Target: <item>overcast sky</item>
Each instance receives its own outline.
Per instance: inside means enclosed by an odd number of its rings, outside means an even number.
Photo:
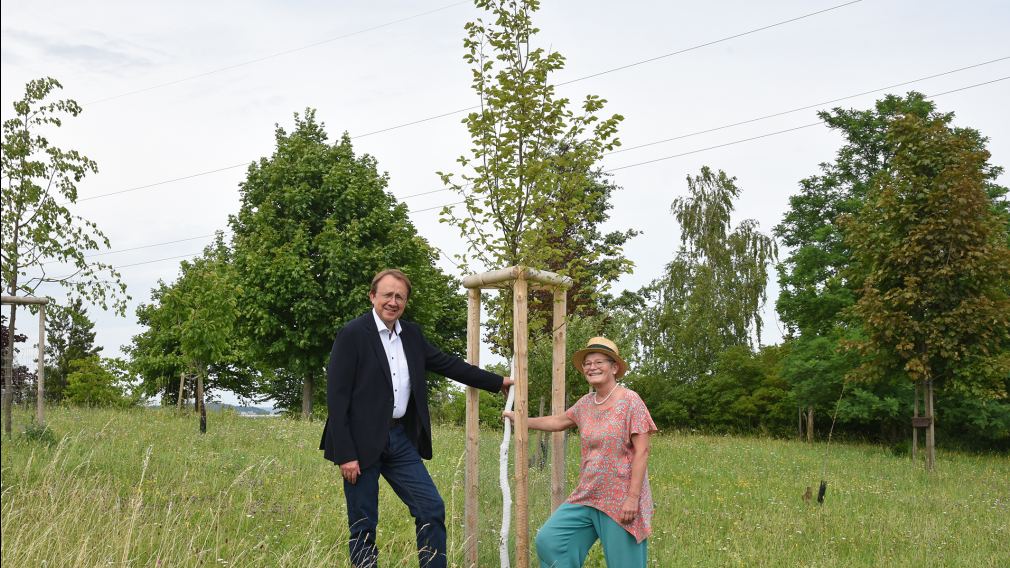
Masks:
[[[418,231],[448,255],[462,251],[454,230],[438,223],[438,206],[458,200],[450,191],[406,198],[441,187],[436,170],[454,170],[456,158],[471,146],[459,113],[379,133],[373,132],[477,105],[462,49],[463,25],[479,15],[472,4],[430,0],[410,2],[40,1],[2,3],[2,117],[7,120],[28,79],[52,75],[64,84],[62,95],[82,103],[85,111],[49,137],[58,146],[79,150],[97,162],[101,171],[80,184],[80,201],[72,210],[102,227],[117,252],[99,257],[120,268],[133,300],[125,319],[91,309],[106,356],[115,355],[139,331],[133,309],[147,300],[158,279],[174,280],[181,255],[198,254],[238,207],[238,186],[250,161],[272,154],[275,124],[290,128],[293,113],[312,106],[333,140],[347,130],[358,153],[372,154],[390,178],[390,191],[407,203]],[[657,277],[679,243],[669,204],[686,190],[685,177],[706,164],[736,177],[743,192],[736,219],[755,218],[766,233],[780,221],[801,179],[817,172],[817,164],[833,159],[841,138],[821,125],[782,132],[817,122],[816,110],[834,107],[867,108],[886,91],[827,102],[909,81],[885,92],[900,94],[913,89],[930,95],[965,89],[936,97],[940,110],[956,112],[956,124],[974,127],[989,137],[993,163],[1006,166],[1010,157],[1010,41],[1010,3],[1005,1],[837,0],[785,1],[636,2],[547,0],[534,18],[541,30],[536,44],[563,53],[568,65],[552,79],[557,84],[592,76],[560,87],[557,92],[576,101],[591,93],[609,100],[605,111],[625,116],[619,132],[625,151],[606,157],[603,168],[615,170],[612,218],[607,230],[635,228],[644,232],[625,249],[637,269],[619,281],[617,289],[636,289]],[[767,310],[765,343],[777,342],[781,334],[772,310]],[[696,135],[686,135],[803,107],[811,108]],[[450,261],[442,260],[443,269],[462,277]],[[637,149],[631,147],[681,137]]]

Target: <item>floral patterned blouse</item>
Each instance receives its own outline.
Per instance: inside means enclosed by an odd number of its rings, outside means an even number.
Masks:
[[[655,432],[657,428],[645,404],[637,393],[627,388],[622,398],[606,409],[601,409],[594,404],[592,393],[585,395],[566,411],[566,415],[578,425],[581,441],[581,461],[579,483],[566,502],[595,508],[606,514],[642,543],[651,533],[651,522],[653,514],[653,504],[647,471],[639,497],[639,513],[631,523],[621,523],[621,508],[629,490],[632,467],[633,447],[631,439],[632,434]]]

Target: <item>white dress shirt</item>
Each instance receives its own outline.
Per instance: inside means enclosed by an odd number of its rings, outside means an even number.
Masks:
[[[393,330],[389,330],[386,325],[373,308],[373,316],[387,357],[394,394],[394,405],[392,418],[402,418],[406,411],[410,396],[410,382],[409,371],[401,337],[402,327],[397,319]]]

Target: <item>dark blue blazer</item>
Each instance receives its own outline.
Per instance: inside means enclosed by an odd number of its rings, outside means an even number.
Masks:
[[[382,343],[371,310],[350,322],[336,336],[327,370],[327,395],[328,415],[320,445],[325,458],[337,464],[358,460],[361,468],[366,468],[377,462],[388,442],[388,433],[394,405],[391,375]],[[411,396],[403,422],[408,437],[424,459],[432,459],[431,431],[426,372],[431,371],[470,386],[493,392],[501,391],[503,377],[481,369],[436,348],[427,341],[418,325],[400,319],[402,342],[408,365],[411,387]]]

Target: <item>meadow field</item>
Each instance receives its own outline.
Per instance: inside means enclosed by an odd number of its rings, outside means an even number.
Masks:
[[[47,413],[53,436],[16,434],[2,439],[2,563],[6,568],[49,566],[347,566],[346,519],[338,471],[316,450],[322,425],[278,418],[247,419],[228,412],[210,414],[208,434],[198,434],[196,417],[158,409],[113,410],[53,408]],[[937,468],[932,474],[886,447],[848,444],[810,445],[795,441],[662,433],[654,439],[649,470],[657,510],[649,546],[651,566],[1010,566],[1010,456],[974,455],[939,451]],[[463,432],[454,426],[438,426],[435,435],[435,459],[427,464],[447,504],[451,566],[462,563],[463,469]],[[481,439],[481,566],[498,566],[497,539],[501,503],[497,480],[499,432],[487,430]],[[416,566],[412,518],[386,485],[382,485],[379,533],[382,566]],[[549,513],[549,470],[531,469],[531,535]],[[824,505],[800,499],[807,485],[817,488],[826,454],[828,490]],[[577,436],[571,436],[568,451],[568,483],[576,479],[578,463]],[[597,545],[586,566],[604,566]],[[15,416],[23,431],[28,415]]]

